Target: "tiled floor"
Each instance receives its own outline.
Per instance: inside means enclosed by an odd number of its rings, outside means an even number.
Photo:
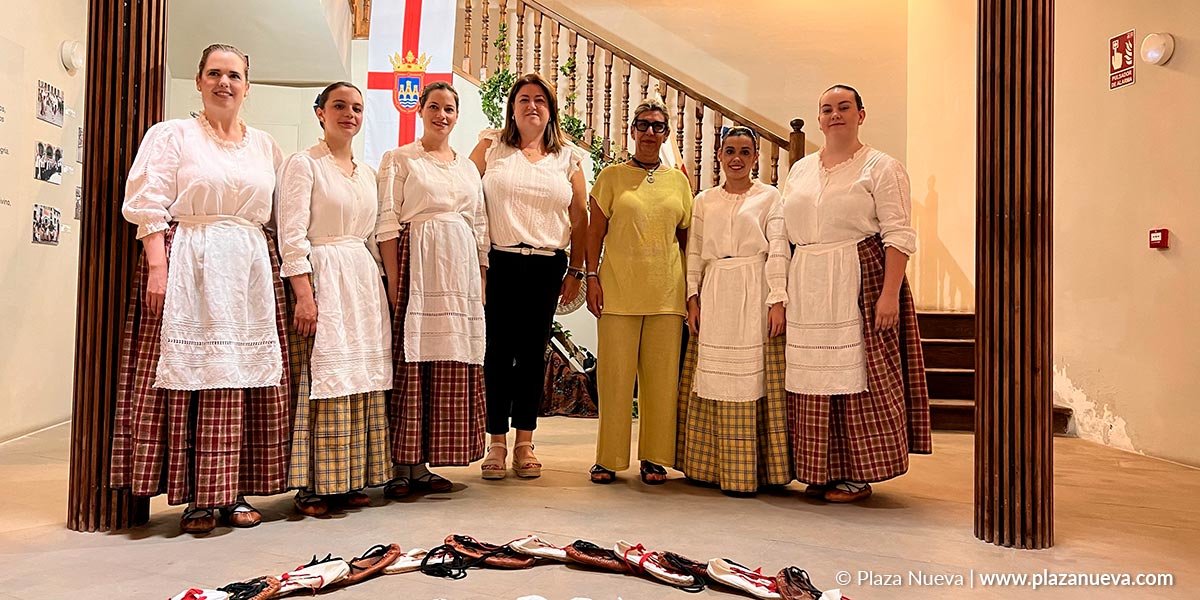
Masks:
[[[389,503],[376,496],[375,507],[318,519],[300,518],[292,511],[290,494],[254,500],[268,521],[251,531],[220,528],[202,539],[177,533],[180,508],[154,502],[151,521],[145,528],[108,534],[80,534],[63,527],[67,492],[69,427],[61,426],[0,446],[0,599],[93,598],[166,598],[191,585],[215,586],[261,574],[278,573],[307,561],[312,554],[352,556],[381,541],[430,548],[452,531],[499,543],[533,531],[562,544],[581,537],[608,545],[620,538],[702,559],[723,556],[772,572],[792,564],[808,569],[818,586],[832,588],[838,571],[873,572],[877,582],[839,586],[854,600],[897,598],[989,599],[994,598],[1200,598],[1200,471],[1071,439],[1056,440],[1056,547],[1042,551],[1014,551],[977,541],[972,534],[971,436],[938,433],[933,457],[914,457],[910,475],[877,487],[875,497],[862,505],[830,505],[800,498],[799,487],[749,498],[734,498],[675,479],[660,487],[643,487],[630,470],[614,486],[592,486],[583,474],[592,461],[595,420],[544,419],[537,449],[548,470],[540,480],[485,482],[477,477],[477,467],[439,471],[459,483],[454,492]],[[473,571],[463,580],[443,582],[417,573],[385,577],[334,593],[329,598],[487,599],[540,595],[550,599],[736,598],[732,593],[710,590],[695,596],[631,577],[600,574],[559,565],[519,572]],[[1023,588],[970,586],[970,573],[1172,573],[1175,586],[1150,588],[1087,587]],[[908,583],[908,571],[965,576],[962,585],[918,586]],[[883,585],[894,574],[902,575],[902,586]]]

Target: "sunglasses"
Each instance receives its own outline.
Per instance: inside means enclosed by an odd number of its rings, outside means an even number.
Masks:
[[[633,128],[640,132],[646,132],[647,130],[651,130],[656,134],[662,134],[668,132],[669,125],[665,122],[658,121],[654,122],[641,119],[633,121]]]

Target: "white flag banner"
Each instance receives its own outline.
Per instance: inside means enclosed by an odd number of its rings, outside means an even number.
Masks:
[[[452,82],[452,66],[457,4],[455,0],[374,0],[371,4],[371,20],[368,47],[368,88],[365,100],[365,160],[376,168],[383,153],[398,146],[409,143],[421,135],[422,125],[418,113],[418,99],[425,85],[437,81]]]

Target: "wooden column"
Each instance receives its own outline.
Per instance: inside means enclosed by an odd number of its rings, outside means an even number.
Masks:
[[[132,227],[121,216],[125,179],[145,130],[164,117],[166,0],[90,0],[88,10],[85,123],[85,153],[78,295],[73,416],[67,526],[76,531],[109,531],[146,523],[149,515],[149,501],[108,487],[110,448],[117,387],[118,365],[127,299],[138,249]]]
[[[997,545],[1029,549],[1049,548],[1053,543],[1052,352],[1052,245],[1053,0],[979,0],[976,280],[976,385],[974,534],[980,539]]]

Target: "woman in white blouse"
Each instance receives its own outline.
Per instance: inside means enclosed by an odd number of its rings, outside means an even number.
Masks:
[[[733,127],[723,133],[718,151],[724,183],[700,193],[695,199],[689,236],[686,278],[688,323],[691,334],[680,387],[676,466],[690,479],[719,485],[725,492],[754,493],[763,485],[785,485],[793,479],[788,451],[783,339],[789,247],[784,226],[779,190],[752,179],[752,170],[759,158],[756,135],[747,127]]]
[[[195,81],[205,109],[195,118],[166,121],[152,126],[142,141],[127,182],[123,216],[136,225],[143,252],[126,321],[113,444],[111,485],[130,488],[138,496],[167,492],[169,504],[189,503],[180,526],[185,532],[208,532],[216,526],[216,508],[232,527],[257,526],[262,515],[243,500],[243,495],[271,495],[286,489],[289,401],[284,293],[274,242],[264,227],[272,216],[272,201],[281,154],[275,141],[266,133],[246,126],[239,114],[249,88],[247,57],[233,46],[213,45],[204,50]]]
[[[436,82],[425,87],[418,104],[425,131],[420,139],[385,153],[380,162],[378,181],[380,208],[376,233],[387,277],[387,297],[393,309],[394,386],[389,410],[395,478],[385,488],[386,497],[400,498],[415,490],[450,491],[452,483],[428,470],[428,466],[469,464],[483,456],[485,405],[483,370],[485,341],[483,277],[487,265],[489,241],[480,177],[474,165],[450,147],[449,136],[458,119],[458,94],[448,83]]]
[[[363,98],[357,87],[344,81],[325,87],[313,106],[325,136],[316,144],[287,158],[280,172],[278,214],[283,276],[289,280],[294,298],[294,337],[291,342],[291,373],[295,400],[288,487],[299,490],[294,502],[301,514],[322,516],[334,505],[359,507],[371,504],[362,488],[385,485],[391,478],[385,392],[392,386],[391,339],[384,288],[376,258],[374,234],[378,210],[376,171],[354,159],[350,143],[362,126]]]
[[[827,142],[824,148],[794,164],[784,188],[784,215],[788,238],[795,247],[788,275],[787,374],[789,427],[797,479],[809,484],[808,493],[832,502],[850,502],[865,499],[872,493],[870,483],[891,479],[908,471],[909,453],[926,454],[932,452],[927,389],[914,305],[904,274],[908,258],[915,250],[916,235],[911,223],[910,185],[901,162],[860,142],[858,131],[867,116],[859,93],[850,86],[836,85],[824,92],[819,101],[819,124]]]
[[[488,343],[486,357],[488,455],[481,465],[483,479],[503,479],[506,473],[507,435],[510,425],[516,430],[512,463],[518,477],[533,478],[540,476],[542,465],[533,452],[533,435],[543,394],[546,349],[557,303],[572,301],[579,292],[582,280],[587,221],[587,189],[581,166],[582,151],[567,140],[560,127],[556,95],[548,82],[534,72],[515,81],[508,97],[505,128],[483,132],[471,157],[482,175],[492,244],[490,259],[486,314]],[[580,249],[571,253],[568,267],[567,247]]]

